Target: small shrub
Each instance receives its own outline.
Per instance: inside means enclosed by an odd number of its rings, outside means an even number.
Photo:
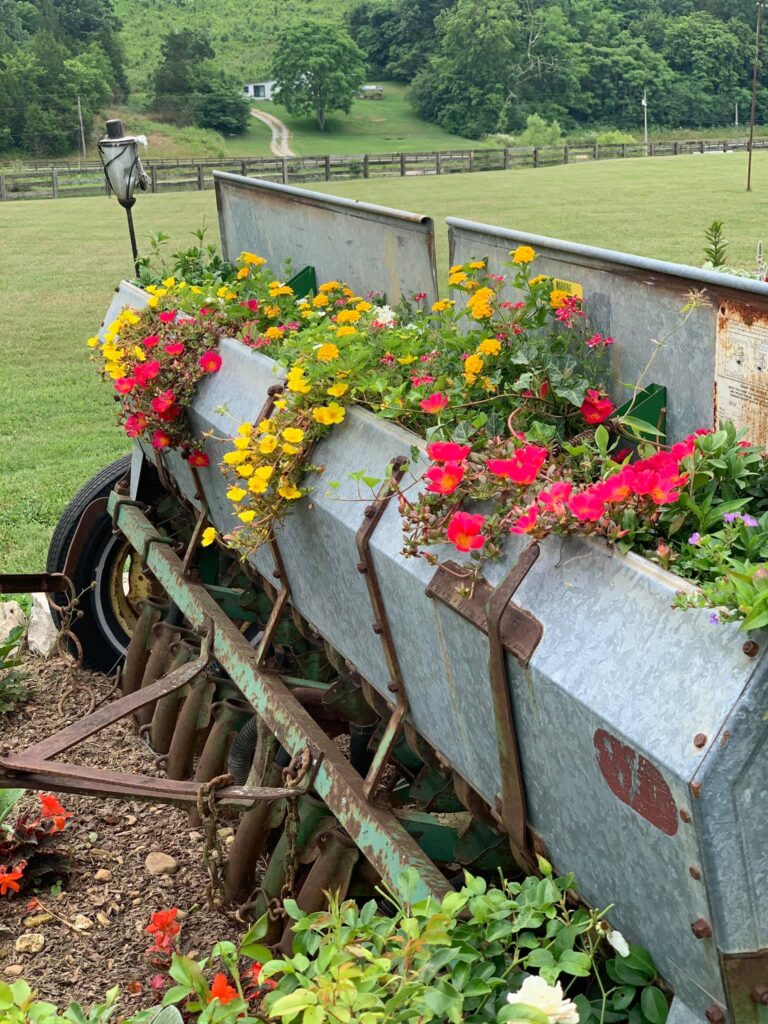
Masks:
[[[550,123],[537,114],[527,116],[526,127],[519,137],[518,144],[522,146],[541,146],[558,145],[562,143],[562,130],[558,121],[554,120]]]
[[[618,130],[608,130],[597,133],[596,142],[600,145],[613,145],[634,144],[636,141],[635,137],[630,133]]]
[[[29,688],[24,684],[25,674],[17,670],[21,663],[20,652],[24,636],[24,626],[17,626],[11,632],[5,641],[0,643],[0,713],[7,713],[30,700]]]

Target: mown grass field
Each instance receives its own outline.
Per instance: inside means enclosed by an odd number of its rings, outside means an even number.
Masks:
[[[0,236],[3,240],[0,267],[0,571],[32,571],[43,567],[49,538],[64,504],[86,478],[128,449],[115,424],[113,399],[91,364],[84,341],[98,326],[117,281],[132,271],[123,211],[112,200],[92,198],[0,204]],[[757,153],[753,194],[744,192],[746,161],[741,155],[594,163],[536,170],[457,175],[437,178],[354,181],[333,186],[334,192],[431,215],[436,222],[438,258],[443,269],[448,255],[443,217],[453,215],[680,262],[700,263],[703,228],[717,216],[726,222],[733,263],[751,264],[760,226],[768,222],[768,154]],[[150,230],[163,229],[180,246],[205,219],[214,238],[218,228],[213,192],[141,196],[134,210],[139,238],[144,240]]]

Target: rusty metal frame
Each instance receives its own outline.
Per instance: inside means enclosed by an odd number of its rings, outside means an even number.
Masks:
[[[396,703],[378,746],[364,782],[364,794],[368,800],[375,794],[398,739],[404,720],[409,711],[409,705],[396,648],[370,548],[371,539],[404,473],[409,460],[402,455],[393,459],[391,476],[382,486],[376,495],[373,503],[365,508],[363,521],[356,535],[356,544],[360,560],[357,565],[358,572],[363,575],[374,614],[373,631],[380,637],[390,677],[387,689],[395,695]]]
[[[0,574],[0,594],[14,594],[41,593],[52,594],[71,590],[72,584],[67,575],[63,573],[41,573],[37,574]]]
[[[365,796],[363,781],[338,748],[292,694],[280,676],[259,667],[256,652],[232,621],[228,619],[202,585],[182,577],[182,561],[169,547],[149,544],[147,566],[191,625],[200,630],[208,617],[214,622],[213,655],[268,728],[291,755],[311,744],[324,756],[314,780],[314,789],[365,855],[390,885],[395,885],[401,872],[408,867],[416,867],[420,877],[416,898],[441,897],[451,890],[449,883],[389,811],[370,804]],[[135,549],[140,550],[157,532],[144,513],[134,506],[125,505],[119,510],[118,527]],[[110,508],[120,498],[115,493],[110,500]]]

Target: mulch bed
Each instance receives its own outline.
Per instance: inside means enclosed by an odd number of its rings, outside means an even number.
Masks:
[[[145,954],[152,941],[145,931],[153,911],[177,906],[183,919],[179,945],[186,954],[203,957],[218,940],[236,940],[243,930],[232,914],[209,909],[204,898],[208,878],[202,862],[203,831],[191,828],[185,811],[171,806],[63,794],[60,802],[75,814],[62,837],[72,854],[73,870],[58,896],[48,889],[0,898],[0,980],[9,981],[20,974],[41,997],[65,1008],[72,999],[86,1006],[98,1000],[113,984],[121,986],[120,1011],[127,1014],[160,1000],[148,983],[157,970]],[[0,718],[1,745],[11,749],[23,749],[85,714],[93,698],[97,704],[109,695],[114,682],[104,676],[73,669],[60,662],[29,658],[24,665],[33,697],[22,709]],[[131,720],[123,720],[86,742],[66,757],[70,762],[153,775],[159,774],[150,750],[137,735]],[[174,875],[151,876],[145,866],[145,859],[152,850],[172,856],[179,865]],[[39,953],[18,953],[15,948],[18,936],[32,932],[44,934],[45,946]],[[37,808],[37,798],[31,792],[18,807]],[[72,924],[82,914],[92,926],[78,931]],[[30,897],[38,896],[42,907],[29,909]],[[28,921],[48,912],[51,918],[35,924]]]

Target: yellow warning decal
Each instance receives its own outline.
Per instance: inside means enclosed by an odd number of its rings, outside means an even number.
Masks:
[[[580,284],[555,278],[551,278],[552,289],[562,291],[571,296],[583,299],[583,289]]]

